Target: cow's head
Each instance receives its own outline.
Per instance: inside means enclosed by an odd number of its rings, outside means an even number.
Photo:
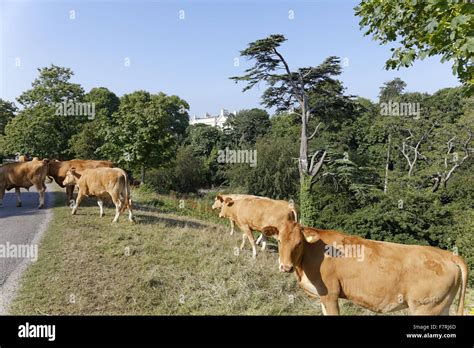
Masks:
[[[70,168],[66,173],[65,180],[64,178],[63,184],[64,186],[71,185],[76,185],[79,177],[78,173],[77,173],[75,168]]]
[[[222,195],[218,194],[216,197],[214,202],[212,206],[212,209],[218,209],[222,207],[224,199]]]
[[[223,199],[221,210],[219,214],[220,219],[221,218],[228,217],[228,209],[234,205],[234,200],[233,202],[232,198],[226,197],[228,198]]]
[[[319,233],[315,230],[306,228],[296,222],[290,221],[280,230],[273,226],[264,227],[262,231],[266,236],[275,236],[279,241],[279,268],[281,272],[294,272],[295,266],[301,263],[303,255],[305,243],[316,243],[320,238]]]

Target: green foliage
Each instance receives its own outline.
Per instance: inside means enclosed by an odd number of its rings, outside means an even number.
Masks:
[[[5,134],[4,132],[6,125],[16,114],[18,110],[15,105],[14,103],[1,99],[0,100],[0,136]]]
[[[105,141],[103,136],[104,130],[108,128],[112,122],[112,114],[118,110],[120,104],[120,100],[114,93],[103,87],[98,88],[93,88],[90,92],[85,95],[84,100],[89,103],[94,103],[95,107],[95,116],[92,121],[82,124],[79,132],[71,137],[69,142],[71,151],[76,158],[93,159],[102,159],[104,156],[100,152],[100,148],[104,145]]]
[[[254,145],[258,137],[265,135],[268,131],[270,126],[269,114],[265,110],[254,108],[255,109],[241,110],[235,115],[231,114],[227,120],[224,126],[227,130],[225,133],[225,137],[231,140],[235,146]]]
[[[52,66],[39,69],[39,77],[34,80],[31,89],[21,94],[17,100],[24,108],[18,115],[9,122],[5,129],[4,147],[7,152],[11,153],[20,152],[36,156],[62,159],[70,157],[69,140],[76,132],[81,123],[86,122],[87,116],[72,116],[59,112],[58,103],[69,102],[82,102],[84,95],[82,86],[69,82],[74,73],[69,69],[51,65]]]
[[[255,148],[257,152],[257,164],[254,168],[246,164],[228,164],[226,170],[230,186],[235,188],[237,187],[250,194],[260,195],[277,199],[291,199],[295,200],[298,194],[299,179],[297,167],[294,165],[297,154],[297,144],[291,138],[283,138],[272,136],[266,136],[258,140]]]
[[[201,158],[195,156],[191,147],[187,146],[181,146],[178,150],[176,157],[174,169],[175,185],[177,191],[182,192],[196,192],[205,181],[205,168]]]
[[[188,113],[189,105],[183,100],[176,96],[168,96],[162,92],[154,95],[144,91],[137,91],[133,93],[124,95],[121,99],[119,110],[112,115],[112,124],[101,133],[105,137],[104,144],[99,150],[115,162],[135,170],[159,166],[170,160],[173,155],[178,136],[184,133],[188,123]]]
[[[453,0],[433,1],[405,0],[393,1],[364,0],[355,9],[356,15],[361,17],[360,26],[367,29],[365,35],[372,35],[374,39],[383,44],[399,41],[400,47],[392,48],[392,56],[386,63],[386,68],[391,69],[410,66],[415,59],[423,59],[429,56],[441,55],[441,61],[453,60],[453,73],[458,75],[459,79],[468,87],[470,93],[474,92],[474,68],[472,58],[474,54],[474,39],[473,35],[474,19],[474,4],[468,1],[457,1]]]

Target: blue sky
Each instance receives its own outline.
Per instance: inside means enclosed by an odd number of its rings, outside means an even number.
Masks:
[[[216,115],[222,106],[231,111],[246,108],[258,107],[264,86],[245,93],[241,92],[243,85],[235,83],[227,78],[241,74],[250,63],[241,58],[238,67],[234,66],[235,59],[248,43],[275,33],[284,34],[288,40],[281,49],[292,68],[319,64],[326,56],[333,55],[348,59],[341,78],[348,92],[375,100],[382,83],[398,76],[407,82],[409,91],[433,92],[441,88],[459,85],[452,73],[450,63],[441,64],[438,57],[416,62],[413,67],[396,71],[383,70],[385,60],[390,56],[389,47],[379,45],[368,37],[364,37],[353,10],[358,1],[281,1],[275,0],[243,1],[137,1],[129,0],[107,1],[20,1],[1,0],[1,73],[0,98],[12,101],[23,91],[31,87],[31,83],[37,75],[37,68],[54,64],[71,68],[75,74],[73,81],[81,84],[86,92],[95,87],[107,87],[119,96],[140,89],[177,95],[188,101],[191,107],[190,114],[202,115],[206,111]],[[123,66],[127,57],[130,61],[130,67]],[[76,19],[69,19],[73,10]],[[22,65],[16,67],[17,57]],[[289,19],[291,10],[295,18]]]

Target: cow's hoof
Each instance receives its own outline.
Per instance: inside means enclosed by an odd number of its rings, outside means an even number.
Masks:
[[[18,203],[17,202],[16,207],[22,207],[22,203]]]
[[[39,207],[38,205],[38,209],[43,209],[44,207],[44,205],[40,205]]]

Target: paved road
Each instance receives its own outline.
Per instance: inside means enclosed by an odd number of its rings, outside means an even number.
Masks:
[[[54,193],[49,184],[45,196],[45,209],[37,209],[39,202],[38,194],[33,186],[28,193],[25,189],[21,189],[22,203],[23,207],[17,208],[14,190],[7,192],[4,198],[4,206],[0,210],[0,314],[4,314],[6,305],[11,299],[13,293],[16,289],[18,281],[22,272],[37,254],[39,240],[46,228],[52,216],[52,209]],[[24,250],[22,255],[13,255],[12,252],[21,252],[21,248]],[[29,257],[24,257],[26,252],[30,252]]]

